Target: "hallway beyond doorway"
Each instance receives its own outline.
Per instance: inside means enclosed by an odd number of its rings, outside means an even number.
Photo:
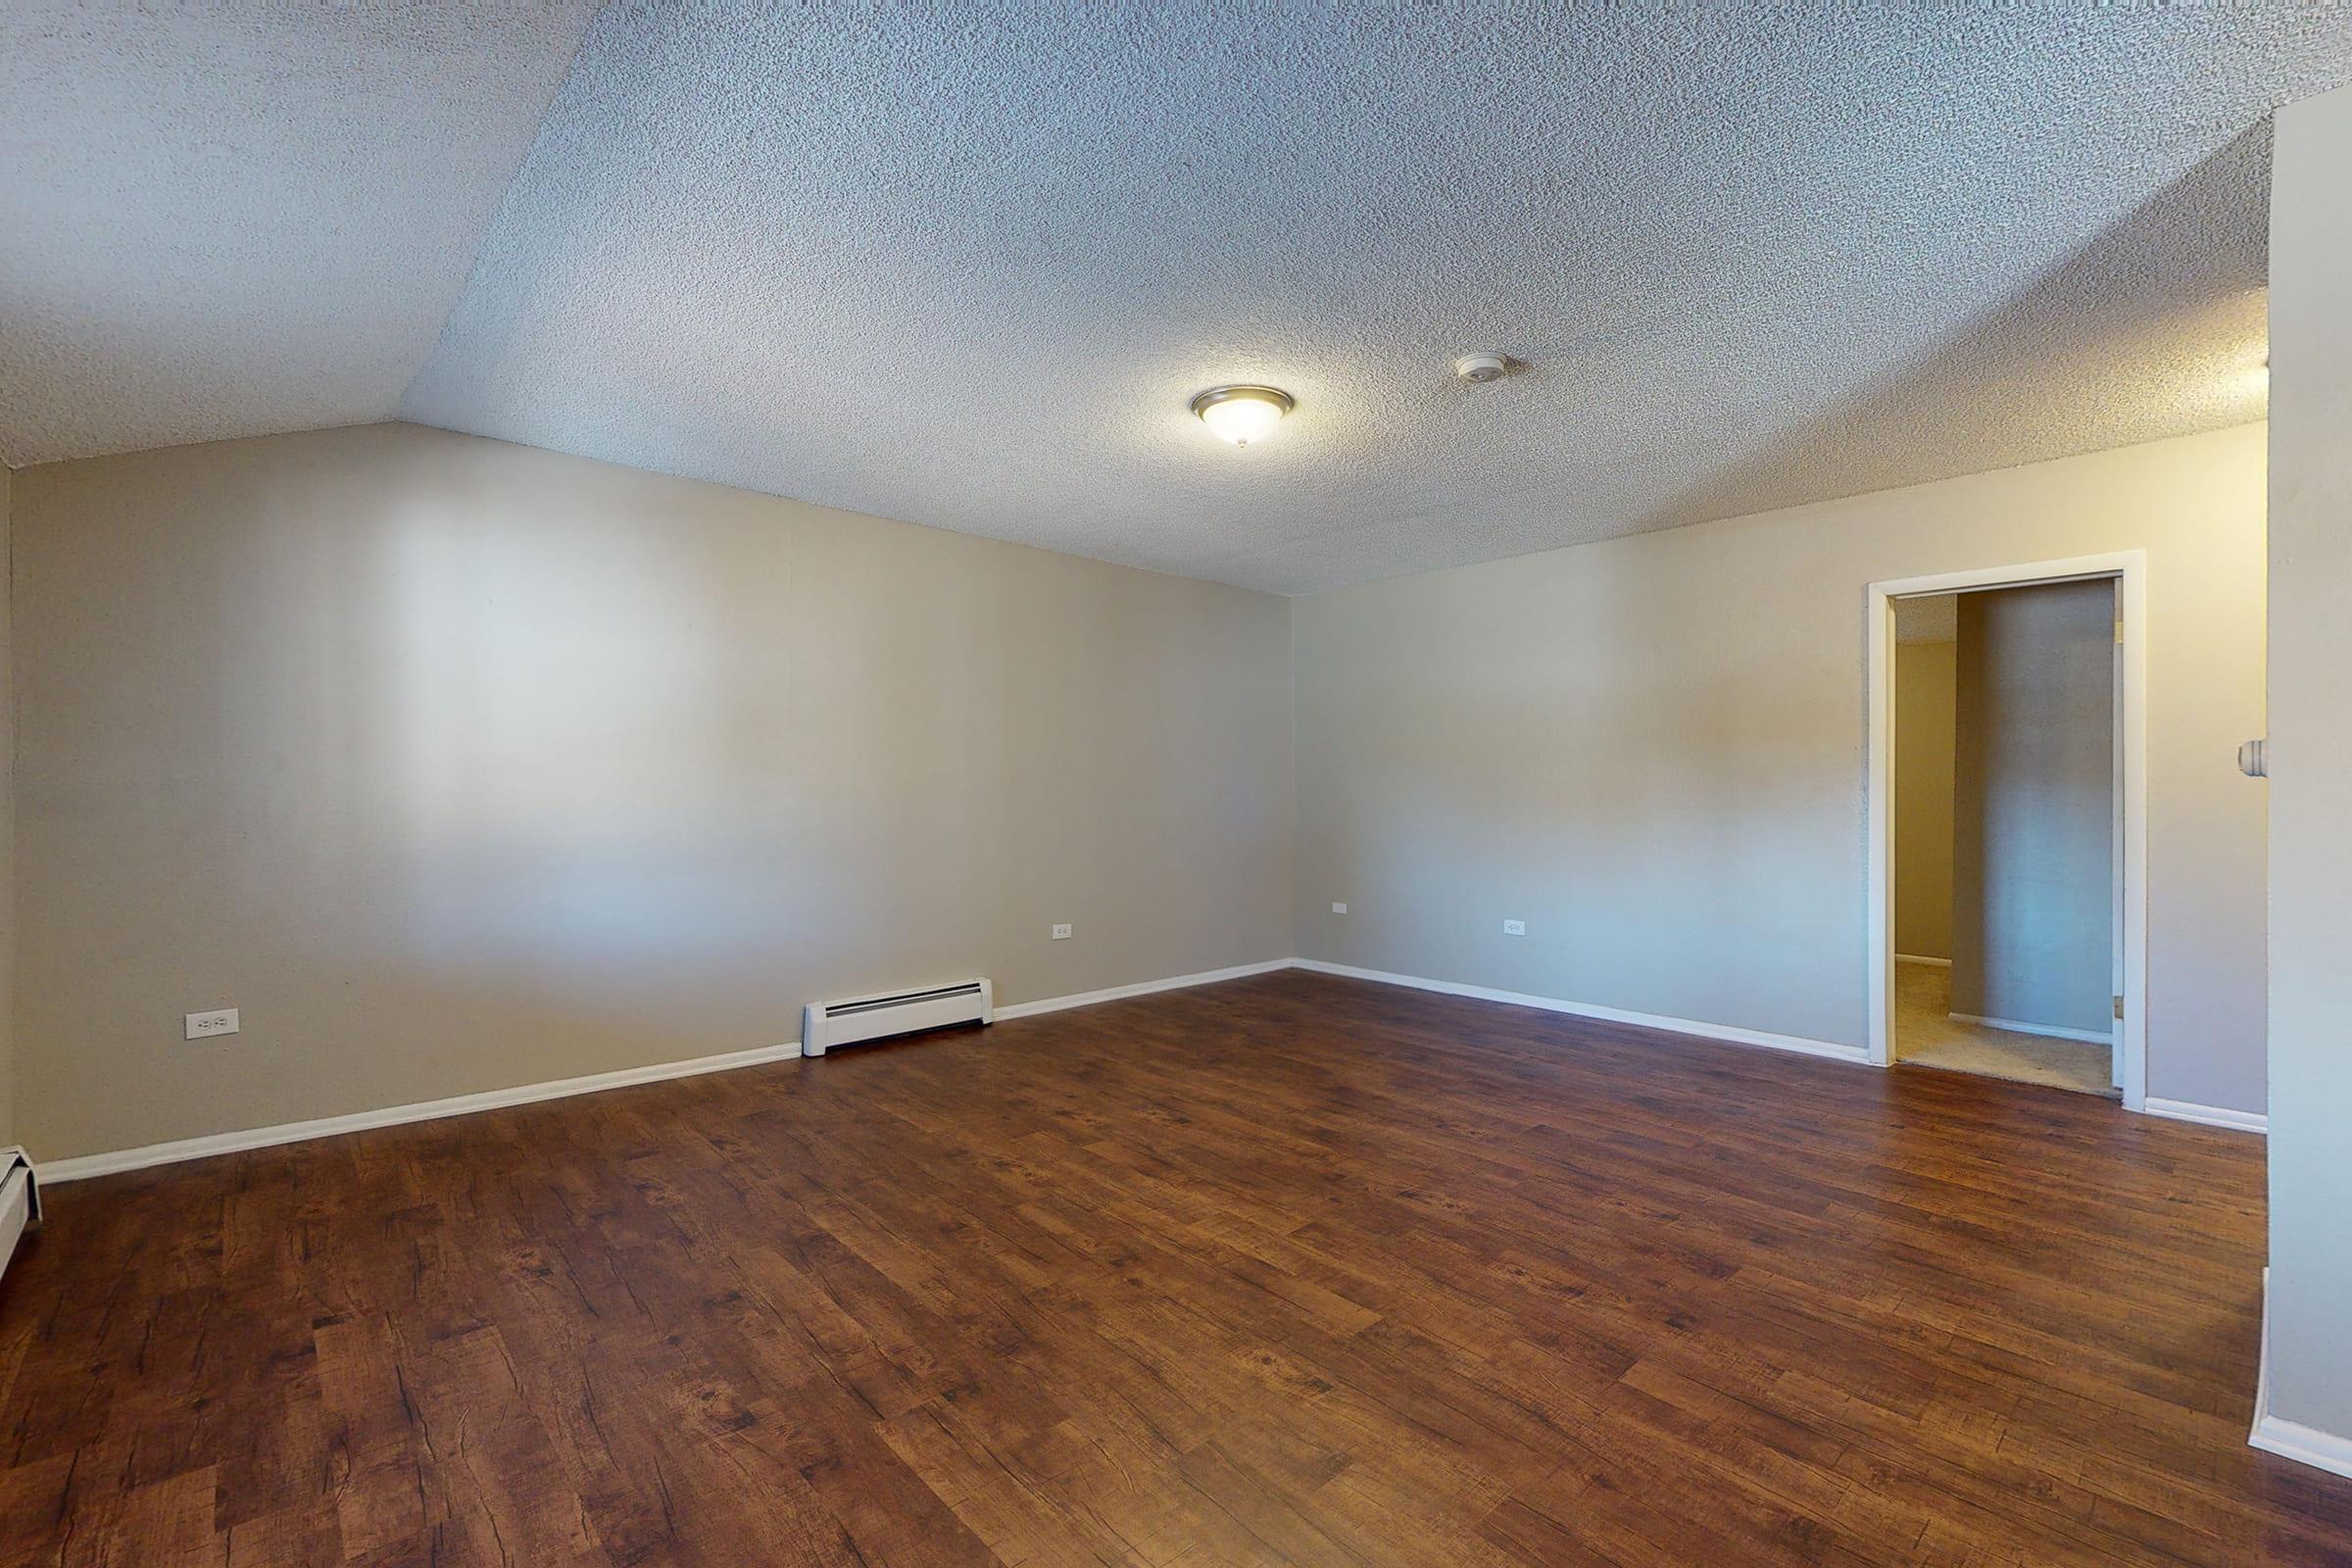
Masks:
[[[1947,966],[1899,961],[1895,966],[1894,1048],[1898,1063],[1960,1071],[2111,1097],[2118,1093],[2113,1084],[2110,1046],[1998,1029],[1954,1018],[1949,1015],[1951,971]]]

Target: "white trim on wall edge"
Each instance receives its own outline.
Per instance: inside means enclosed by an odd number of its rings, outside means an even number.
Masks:
[[[2352,1441],[2266,1413],[2259,1417],[2249,1440],[2250,1446],[2340,1476],[2352,1478]]]
[[[2272,1415],[2269,1410],[2270,1387],[2270,1268],[2263,1270],[2263,1305],[2254,1412],[2248,1442],[2250,1446],[2343,1477],[2352,1477],[2352,1440]]]
[[[803,1048],[796,1042],[309,1120],[221,1133],[35,1164],[39,1181],[54,1184],[337,1135],[417,1122],[797,1058]],[[1845,1061],[1868,1062],[1865,1048],[1352,966],[1303,957],[1288,957],[1012,1004],[995,1009],[994,1017],[1001,1021],[1294,968]],[[2268,1131],[2263,1114],[2176,1101],[2150,1099],[2143,1108],[2152,1115],[2257,1133]]]
[[[1107,1002],[1267,973],[1291,967],[1297,960],[1286,957],[1263,961],[996,1007],[993,1015],[999,1022]]]
[[[2125,1013],[2119,1050],[2124,1108],[2139,1112],[2148,1097],[2147,980],[2147,717],[2149,622],[2146,550],[2137,549],[2073,559],[1990,567],[1871,583],[1864,590],[1867,665],[1865,724],[1866,846],[1866,905],[1870,1046],[1869,1060],[1882,1066],[1893,1063],[1892,749],[1894,724],[1894,600],[1904,597],[2093,577],[2116,577],[2123,625],[2121,720],[2124,809],[2123,994]]]
[[[1951,967],[1953,963],[1952,958],[1896,953],[1892,956],[1895,962],[1929,966]]]
[[[1866,1048],[1667,1016],[1651,1014],[1447,981],[1405,975],[1306,958],[1294,958],[1293,965],[1305,970],[1510,1004],[1857,1063],[1868,1063]]]
[[[37,1170],[43,1183],[59,1183],[331,1136],[476,1112],[799,1057],[802,1046],[797,1040],[781,1045],[551,1081],[303,1121],[264,1126],[38,1163]]]
[[[800,1041],[779,1045],[308,1120],[227,1132],[123,1150],[37,1163],[37,1176],[45,1185],[66,1182],[336,1135],[460,1115],[796,1058],[803,1054]],[[1108,1001],[1268,972],[1290,966],[1292,959],[1280,959],[997,1007],[993,1017],[1007,1020]]]
[[[2113,1031],[2100,1032],[1955,1012],[1946,1014],[1949,1019],[2004,1031],[2055,1038],[2113,1047],[2115,1041]]]
[[[2267,1114],[2193,1102],[2151,1097],[2142,1105],[2145,1114],[2258,1134],[2267,1134]]]

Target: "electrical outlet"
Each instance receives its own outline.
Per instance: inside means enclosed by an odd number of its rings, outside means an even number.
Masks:
[[[1344,902],[1333,902],[1330,906],[1332,914],[1346,915],[1348,911],[1348,905]]]
[[[1071,924],[1065,923],[1058,923],[1051,927],[1051,940],[1066,940],[1071,938],[1073,934],[1073,928]]]
[[[229,1008],[205,1012],[185,1014],[184,1019],[185,1039],[193,1040],[240,1032],[239,1009]]]
[[[1526,924],[1524,920],[1516,919],[1505,919],[1502,923],[1503,934],[1510,936],[1522,936],[1526,934]]]

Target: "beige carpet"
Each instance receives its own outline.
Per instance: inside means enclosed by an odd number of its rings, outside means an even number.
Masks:
[[[2110,1047],[1989,1028],[1949,1018],[1950,969],[1907,962],[1895,964],[1894,1057],[1900,1063],[1973,1073],[2113,1097]]]

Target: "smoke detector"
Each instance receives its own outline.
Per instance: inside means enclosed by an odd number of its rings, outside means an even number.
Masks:
[[[1459,357],[1453,365],[1458,378],[1477,384],[1485,384],[1500,378],[1505,374],[1508,368],[1505,358],[1494,354],[1475,354]]]

